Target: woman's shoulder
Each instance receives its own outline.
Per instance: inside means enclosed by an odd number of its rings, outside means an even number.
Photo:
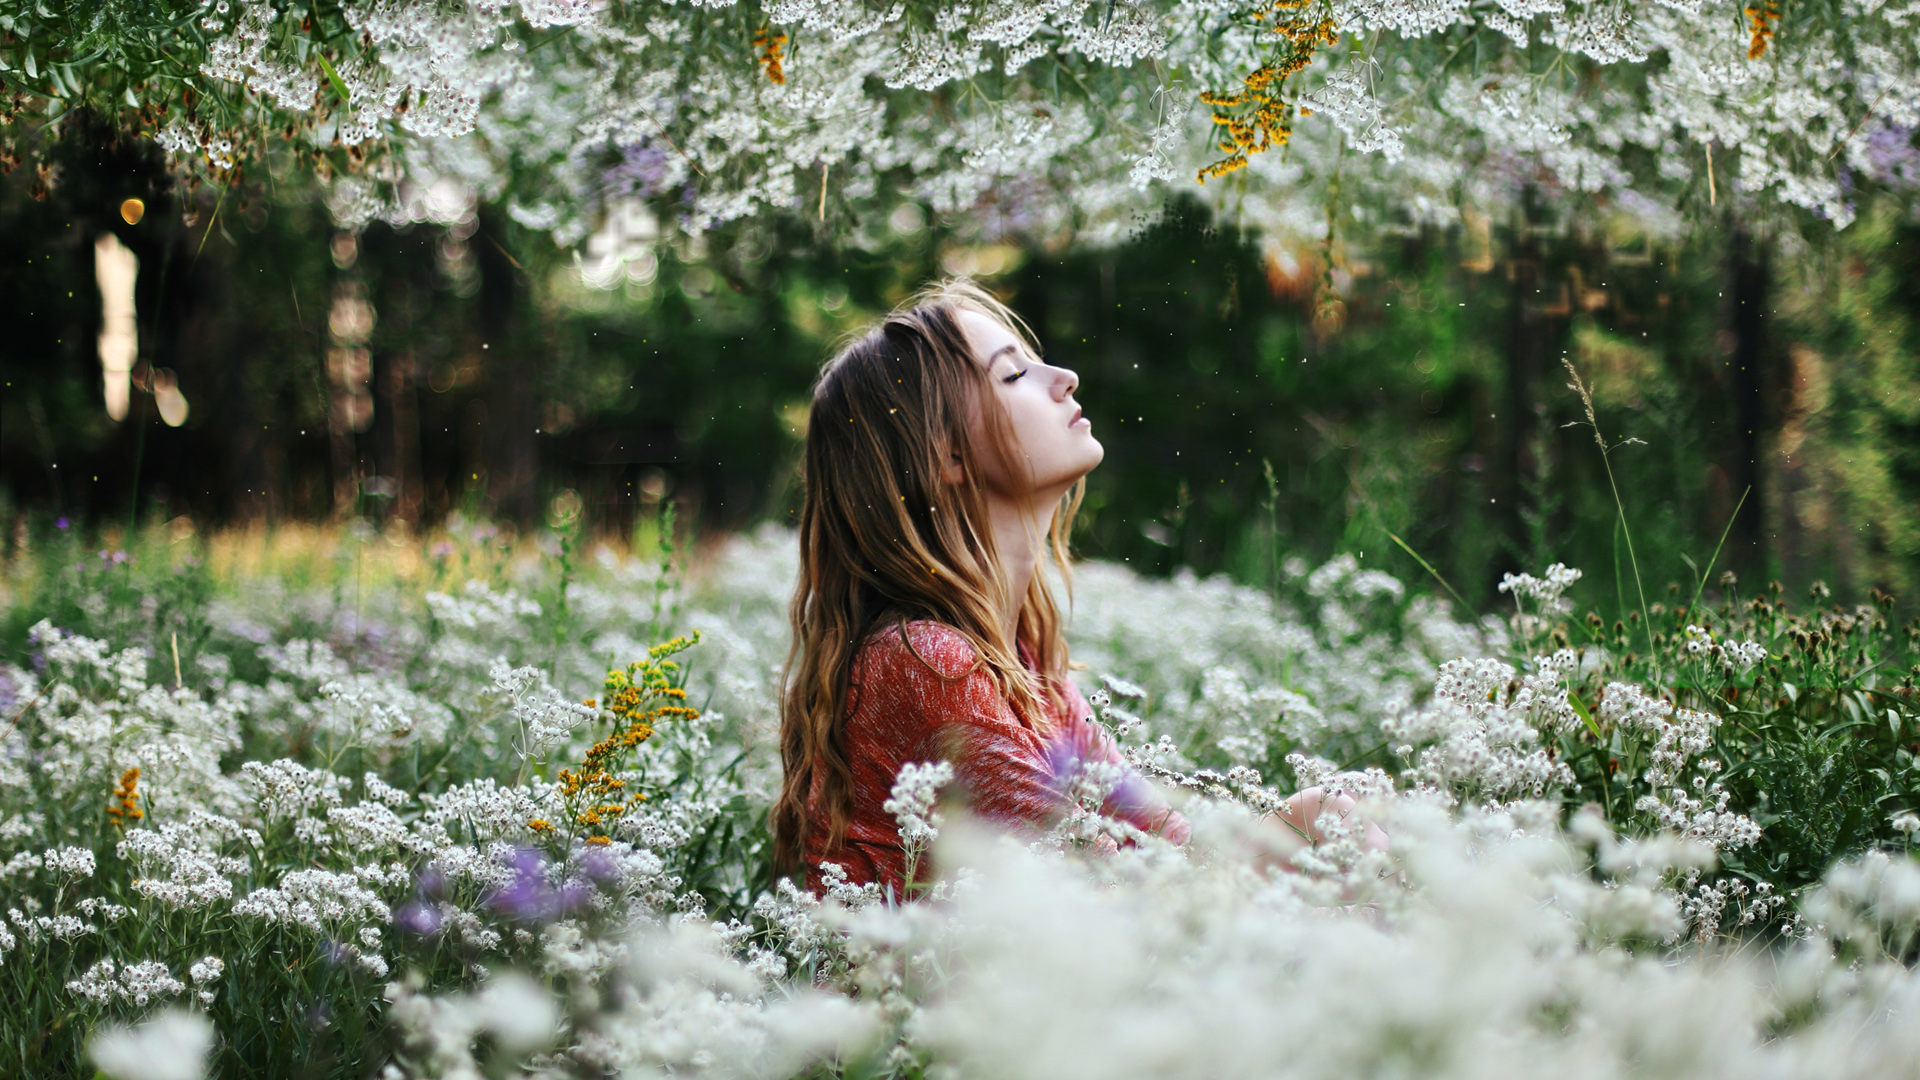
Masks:
[[[947,679],[963,677],[976,667],[977,652],[966,636],[954,627],[932,619],[909,619],[902,623],[890,620],[874,627],[861,647],[862,661],[889,670],[908,663],[919,665],[922,659]]]

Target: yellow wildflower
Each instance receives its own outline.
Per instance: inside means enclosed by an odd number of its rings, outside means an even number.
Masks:
[[[1756,2],[1745,7],[1743,13],[1748,17],[1751,36],[1748,59],[1757,59],[1764,54],[1774,34],[1773,24],[1780,18],[1779,0],[1756,0]]]
[[[650,648],[645,659],[608,672],[596,706],[615,723],[614,730],[587,751],[578,769],[562,768],[556,779],[574,826],[596,827],[611,819],[617,819],[646,798],[643,792],[629,790],[628,781],[615,774],[627,766],[627,756],[653,735],[659,722],[675,718],[697,719],[700,711],[679,703],[687,699],[686,690],[672,685],[671,676],[680,666],[665,657],[698,643],[699,631]]]
[[[137,766],[128,768],[122,775],[113,794],[114,802],[110,803],[107,812],[112,825],[123,827],[127,818],[138,819],[144,817],[144,811],[140,808],[137,788],[141,770]]]
[[[1274,0],[1251,16],[1254,22],[1273,20],[1269,32],[1280,40],[1271,63],[1264,64],[1243,78],[1240,91],[1233,93],[1201,92],[1199,100],[1213,109],[1217,146],[1226,156],[1200,169],[1196,179],[1200,182],[1246,167],[1249,155],[1285,145],[1290,139],[1294,105],[1283,96],[1287,79],[1310,65],[1318,49],[1339,40],[1335,22],[1330,16],[1310,17],[1302,13],[1313,0]]]
[[[753,45],[759,54],[759,60],[770,82],[783,85],[785,79],[782,61],[783,48],[789,37],[784,34],[771,34],[769,29],[763,28],[757,31],[753,39]]]

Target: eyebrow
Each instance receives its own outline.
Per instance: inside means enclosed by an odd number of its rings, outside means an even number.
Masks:
[[[1004,354],[1010,352],[1019,353],[1019,346],[1016,344],[1007,344],[994,352],[988,359],[988,363],[989,369]]]

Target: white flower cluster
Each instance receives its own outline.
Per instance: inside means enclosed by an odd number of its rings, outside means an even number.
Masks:
[[[488,672],[495,688],[509,700],[511,714],[522,724],[524,754],[538,758],[565,741],[575,729],[596,718],[596,709],[564,699],[550,686],[543,671],[530,665],[515,669],[497,658]]]
[[[1761,827],[1748,816],[1729,810],[1731,794],[1711,776],[1720,770],[1720,763],[1711,759],[1693,760],[1710,748],[1721,718],[1713,713],[1676,707],[1672,702],[1652,697],[1639,687],[1614,681],[1606,686],[1597,714],[1620,731],[1646,739],[1647,766],[1642,778],[1651,792],[1636,799],[1635,810],[1651,814],[1659,825],[1715,850],[1735,850],[1758,841]],[[1692,794],[1679,784],[1690,767],[1695,774],[1691,779]]]
[[[714,31],[706,5],[678,5],[635,24],[603,10],[581,17],[569,46],[523,55],[495,37],[488,18],[442,13],[372,21],[384,70],[353,75],[356,109],[426,135],[476,128],[491,148],[444,140],[407,149],[403,189],[455,176],[480,193],[504,189],[507,161],[543,162],[542,188],[515,195],[567,244],[596,227],[602,192],[640,195],[689,233],[752,214],[875,198],[889,173],[905,171],[911,196],[968,217],[976,232],[1074,230],[1091,243],[1117,240],[1153,182],[1192,188],[1213,126],[1198,92],[1231,91],[1269,58],[1238,20],[1252,5],[1191,2],[1091,4],[1082,0],[881,6],[850,0],[785,0],[766,13],[794,42],[777,83],[744,40],[710,60],[691,61],[685,43]],[[1919,56],[1896,5],[1858,4],[1845,33],[1828,24],[1773,39],[1764,57],[1749,59],[1749,28],[1686,4],[1468,3],[1463,0],[1342,0],[1333,12],[1343,38],[1296,78],[1290,97],[1304,107],[1287,154],[1255,155],[1252,199],[1234,196],[1245,217],[1276,231],[1311,234],[1323,228],[1331,165],[1350,150],[1369,155],[1341,179],[1369,205],[1445,223],[1459,219],[1458,190],[1485,213],[1518,198],[1521,174],[1569,192],[1613,191],[1630,214],[1658,222],[1707,178],[1707,148],[1721,147],[1714,197],[1771,200],[1808,209],[1844,226],[1853,213],[1838,167],[1872,174],[1869,114],[1910,129],[1920,115]],[[931,122],[918,102],[963,81],[974,88],[948,123]],[[1450,72],[1457,27],[1476,34],[1484,75]],[[1575,57],[1598,66],[1593,91],[1569,95],[1554,73]],[[1062,69],[1082,86],[1093,108],[1050,92]],[[404,83],[426,92],[409,113],[381,95]],[[403,197],[359,201],[358,213],[404,214]],[[978,75],[996,66],[1010,81],[997,96],[979,93]],[[587,147],[620,155],[613,173],[584,165]],[[441,24],[486,25],[465,58],[454,55],[468,37]],[[1392,36],[1364,50],[1358,40],[1382,32]],[[877,88],[915,93],[889,100]],[[497,106],[476,104],[498,88]]]
[[[98,928],[76,916],[64,913],[52,916],[36,915],[30,916],[23,913],[17,908],[8,908],[7,919],[20,933],[20,937],[30,944],[48,940],[63,941],[96,932]],[[4,923],[0,923],[0,954],[18,945],[11,931],[6,931]]]
[[[1363,569],[1351,555],[1341,555],[1316,568],[1289,564],[1289,580],[1297,598],[1276,603],[1272,594],[1232,582],[1223,574],[1203,581],[1184,568],[1166,582],[1140,576],[1120,565],[1092,561],[1075,568],[1074,619],[1067,632],[1073,655],[1096,671],[1127,673],[1129,696],[1145,698],[1139,719],[1180,746],[1199,752],[1221,751],[1235,764],[1267,765],[1273,743],[1310,741],[1324,753],[1357,753],[1379,742],[1381,719],[1407,711],[1434,680],[1442,663],[1455,657],[1488,655],[1506,647],[1507,635],[1495,619],[1476,626],[1455,621],[1445,603],[1420,596],[1402,604],[1405,586],[1384,572]],[[1176,750],[1170,766],[1190,769]]]
[[[214,78],[242,83],[250,91],[271,98],[283,109],[306,110],[319,90],[319,73],[312,67],[267,54],[275,23],[281,15],[271,4],[241,4],[241,9],[227,27],[223,28],[210,16],[203,24],[203,29],[227,31],[210,38],[208,59],[202,66],[203,73]]]
[[[1535,671],[1518,677],[1512,666],[1495,659],[1458,659],[1443,665],[1430,704],[1382,724],[1383,734],[1410,750],[1415,743],[1432,743],[1420,751],[1412,773],[1418,784],[1436,791],[1502,806],[1517,799],[1549,797],[1575,781],[1571,770],[1538,745],[1541,731],[1569,730],[1580,721],[1567,698],[1566,681],[1576,662],[1571,649],[1533,660]]]
[[[1905,143],[1920,120],[1920,57],[1909,0],[1850,0],[1784,26],[1776,4],[1746,16],[1686,0],[1337,0],[1303,9],[1254,0],[722,0],[636,6],[593,0],[380,0],[346,5],[340,41],[301,29],[309,11],[268,0],[221,0],[195,14],[192,75],[231,104],[218,124],[157,85],[126,87],[125,104],[163,108],[154,140],[178,162],[222,174],[289,128],[307,151],[347,150],[327,167],[328,206],[344,226],[469,219],[477,200],[496,202],[525,227],[550,231],[562,245],[623,246],[636,204],[650,223],[638,245],[683,241],[744,218],[806,214],[869,242],[896,199],[924,202],[979,239],[1014,234],[1112,244],[1172,190],[1184,190],[1286,240],[1326,239],[1325,230],[1456,224],[1501,214],[1530,190],[1594,219],[1626,218],[1658,232],[1731,203],[1753,213],[1793,207],[1845,227],[1864,189],[1914,174]],[[1248,157],[1220,148],[1224,120],[1243,124],[1267,94],[1262,151]],[[1238,157],[1244,174],[1201,187],[1201,169]],[[99,84],[89,65],[115,62],[111,50],[74,67],[67,83]],[[1305,67],[1292,71],[1281,29],[1308,46]],[[635,280],[648,278],[651,251],[619,256]],[[629,275],[586,273],[602,287]]]
[[[1528,574],[1504,574],[1497,588],[1501,593],[1512,592],[1517,597],[1525,597],[1535,602],[1542,613],[1563,613],[1571,610],[1571,603],[1563,598],[1565,591],[1582,577],[1581,571],[1556,563],[1547,569],[1544,578],[1536,578]]]
[[[1805,915],[1815,926],[1836,939],[1865,946],[1870,956],[1886,945],[1898,956],[1920,938],[1920,867],[1910,858],[1893,856],[1881,851],[1870,851],[1836,865],[1826,874],[1821,886],[1805,904]]]
[[[1197,1076],[1262,1076],[1284,1056],[1301,1076],[1351,1076],[1417,1052],[1423,1075],[1443,1078],[1568,1071],[1605,1078],[1655,1073],[1690,1080],[1738,1071],[1762,1075],[1876,1076],[1920,1044],[1910,1030],[1917,979],[1898,959],[1920,917],[1911,867],[1883,856],[1836,869],[1822,888],[1829,925],[1770,956],[1723,955],[1707,960],[1636,945],[1672,942],[1688,925],[1679,895],[1661,882],[1709,866],[1711,854],[1684,839],[1619,839],[1596,813],[1578,814],[1566,834],[1528,807],[1453,817],[1413,799],[1385,808],[1394,843],[1384,868],[1354,896],[1334,900],[1302,874],[1256,875],[1220,853],[1245,836],[1246,820],[1223,814],[1197,821],[1196,843],[1216,858],[1167,861],[1121,853],[1109,875],[958,823],[941,837],[940,863],[967,876],[940,905],[888,906],[860,893],[820,900],[790,891],[760,907],[770,929],[682,920],[601,943],[593,977],[608,989],[574,1019],[583,1035],[562,1060],[612,1074],[789,1075],[820,1059],[1004,1078],[1156,1078],[1174,1061]],[[447,1061],[428,1072],[460,1076],[473,1035],[506,1020],[469,992],[432,999],[405,981],[388,989],[411,1045]],[[1828,935],[1860,943],[1859,959],[1836,959]],[[1770,1030],[1768,1020],[1794,1008],[1803,1020],[1787,1033]],[[552,1015],[540,993],[522,991],[530,1019]],[[526,1023],[527,1046],[545,1027]]]
[[[208,817],[194,823],[164,822],[157,827],[132,830],[116,845],[119,856],[133,864],[139,875],[130,883],[134,891],[174,908],[193,910],[228,900],[233,896],[232,878],[247,874],[251,868],[247,859],[221,855],[217,848],[218,840],[205,825],[216,819]],[[247,833],[238,823],[222,822],[232,833]],[[258,833],[250,836],[257,843]]]
[[[350,781],[321,769],[311,769],[289,759],[281,759],[268,763],[249,761],[241,764],[242,778],[267,821],[295,820],[308,816],[315,811],[340,806],[344,800],[340,792],[350,786]]]
[[[70,879],[92,877],[96,867],[94,855],[90,849],[78,848],[70,846],[47,850],[42,857],[42,864],[47,871]]]
[[[277,887],[257,889],[231,906],[235,916],[261,919],[269,923],[296,925],[318,935],[332,934],[350,936],[344,931],[357,930],[363,922],[388,922],[391,910],[375,891],[363,885],[358,874],[311,870],[294,870],[283,877]],[[403,883],[410,876],[403,867],[400,872]]]
[[[1641,686],[1611,681],[1604,690],[1598,710],[1600,716],[1619,729],[1654,736],[1649,763],[1644,779],[1651,786],[1658,788],[1673,784],[1691,759],[1711,747],[1713,732],[1722,719],[1712,713],[1675,707],[1671,701],[1652,697]]]
[[[373,745],[392,753],[417,743],[436,745],[444,740],[452,719],[450,711],[443,705],[378,675],[355,675],[342,680],[328,682],[320,687],[322,702],[314,709],[320,730],[347,745]]]
[[[473,1042],[483,1034],[489,1035],[508,1053],[519,1055],[537,1049],[550,1040],[559,1017],[552,995],[522,973],[510,972],[495,977],[475,993],[432,998],[420,993],[425,981],[416,970],[400,981],[387,984],[385,993],[394,1023],[423,1053],[424,1061],[436,1076],[483,1076],[472,1055]]]
[[[1319,88],[1301,98],[1302,105],[1327,116],[1352,142],[1354,149],[1366,153],[1379,152],[1389,162],[1399,160],[1405,153],[1401,133],[1384,122],[1382,106],[1368,86],[1369,68],[1357,65],[1341,69],[1328,76]]]
[[[1103,811],[1108,800],[1126,778],[1130,766],[1119,763],[1096,760],[1075,760],[1060,778],[1066,800],[1067,811],[1046,835],[1045,842],[1056,847],[1093,850],[1105,852],[1116,850],[1118,842],[1137,839],[1145,834],[1133,825],[1108,816]]]
[[[214,1043],[214,1027],[205,1015],[170,1006],[131,1028],[116,1023],[106,1025],[89,1040],[87,1052],[100,1071],[108,1076],[152,1080],[198,1080],[205,1075],[206,1059]]]
[[[933,904],[901,904],[829,863],[819,899],[786,882],[752,896],[748,849],[722,847],[740,824],[763,819],[779,782],[775,708],[798,545],[777,526],[723,547],[706,580],[686,584],[595,553],[602,575],[568,590],[569,644],[557,653],[514,588],[539,595],[537,571],[509,567],[492,587],[347,604],[265,587],[220,601],[210,646],[264,664],[198,665],[208,680],[179,693],[147,685],[144,655],[42,626],[35,637],[61,682],[0,735],[0,889],[7,891],[0,957],[63,1005],[114,1007],[188,994],[208,1004],[264,939],[288,934],[363,977],[384,978],[419,941],[457,957],[481,988],[442,996],[401,972],[387,995],[400,1075],[470,1075],[476,1036],[552,1054],[550,1074],[794,1075],[826,1055],[909,1074],[1091,1076],[1260,1075],[1284,1048],[1310,1076],[1379,1072],[1381,1047],[1422,1046],[1422,1075],[1621,1069],[1701,1076],[1698,1054],[1648,1060],[1677,1011],[1708,986],[1738,1006],[1723,1065],[1763,1075],[1805,1075],[1805,1047],[1899,1038],[1904,1026],[1844,1022],[1889,1007],[1892,967],[1801,1000],[1730,971],[1640,956],[1636,948],[1784,917],[1778,889],[1712,871],[1714,855],[1752,845],[1759,827],[1734,806],[1710,754],[1718,719],[1615,681],[1591,714],[1619,739],[1633,838],[1590,813],[1558,829],[1567,769],[1546,747],[1591,730],[1567,692],[1583,661],[1569,649],[1506,664],[1511,640],[1497,619],[1470,626],[1353,558],[1287,566],[1279,598],[1217,578],[1150,581],[1104,563],[1078,566],[1071,648],[1101,683],[1086,698],[1137,770],[1166,784],[1193,831],[1182,850],[1100,814],[1122,771],[1102,764],[1066,775],[1070,810],[1050,845],[999,844],[937,804],[952,767],[936,761],[902,769],[887,805],[908,844],[939,861]],[[706,703],[700,721],[665,720],[619,779],[650,795],[592,847],[567,835],[566,801],[513,740],[568,688],[598,685],[608,661],[647,647],[633,614],[650,608],[656,584],[670,592],[666,621],[703,629],[688,697]],[[327,737],[325,686],[375,686],[379,701],[421,700],[448,710],[447,733],[418,759]],[[1824,933],[1904,956],[1912,884],[1894,864],[1833,875]],[[1263,779],[1283,750],[1299,784],[1352,794],[1359,809],[1322,813],[1313,845],[1276,853],[1271,820],[1287,799]],[[558,1003],[486,974],[517,964],[570,989]],[[1757,1039],[1779,1003],[1800,1009],[1818,1036]],[[107,792],[123,819],[117,850],[94,845]],[[1406,769],[1340,767],[1387,741]],[[708,920],[704,896],[719,890],[754,918]],[[1551,603],[1577,575],[1558,567],[1524,599]],[[140,932],[158,919],[184,930],[160,953]],[[15,687],[40,685],[19,669],[0,669]],[[1386,849],[1366,843],[1370,823],[1390,834]],[[1843,969],[1811,959],[1822,980]]]
[[[1676,786],[1657,795],[1641,796],[1635,803],[1635,810],[1651,813],[1659,825],[1719,851],[1730,851],[1756,843],[1760,839],[1761,829],[1750,817],[1729,810],[1730,793],[1719,782],[1709,783],[1705,777],[1695,777],[1697,797]]]
[[[1766,921],[1785,907],[1786,897],[1776,894],[1771,883],[1763,881],[1751,886],[1741,878],[1725,877],[1709,882],[1697,880],[1698,869],[1688,872],[1692,881],[1682,892],[1679,914],[1683,923],[1693,928],[1693,940],[1704,944],[1720,932],[1727,917],[1726,910],[1731,903],[1738,913],[1733,922],[1734,927],[1745,927]]]
[[[1691,655],[1700,657],[1729,673],[1744,673],[1769,655],[1765,647],[1753,641],[1718,640],[1711,632],[1700,626],[1689,624],[1684,630],[1686,651]]]
[[[889,796],[882,808],[896,819],[902,843],[912,852],[924,851],[937,837],[943,818],[933,809],[940,789],[954,779],[953,765],[945,761],[923,763],[904,763],[899,771]]]
[[[524,620],[540,616],[542,609],[537,602],[523,597],[510,589],[496,592],[485,580],[473,579],[465,584],[459,596],[433,591],[426,592],[424,599],[433,619],[448,627],[469,633],[496,635],[517,632]]]
[[[177,995],[185,989],[185,984],[172,977],[166,965],[157,961],[146,961],[120,966],[110,958],[104,958],[92,966],[80,977],[67,983],[68,990],[97,1004],[106,1005],[125,1000],[143,1006],[155,999]]]
[[[28,642],[40,649],[51,672],[66,681],[93,685],[112,690],[123,700],[135,698],[146,689],[146,655],[142,649],[130,648],[111,654],[107,643],[57,629],[47,620],[42,620],[29,629]]]
[[[218,980],[225,971],[225,963],[219,957],[207,956],[196,962],[189,968],[189,975],[194,984],[201,985]]]

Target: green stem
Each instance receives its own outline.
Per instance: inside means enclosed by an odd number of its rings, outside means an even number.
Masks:
[[[1657,677],[1658,668],[1652,638],[1653,631],[1640,572],[1637,563],[1637,556],[1632,543],[1630,528],[1625,517],[1624,508],[1610,464],[1609,453],[1603,449],[1602,460],[1608,479],[1622,531],[1626,541],[1630,562],[1635,578],[1642,611],[1644,630],[1647,636],[1649,659],[1654,665],[1653,671]]]
[[[1472,612],[1473,608],[1442,575],[1404,541],[1390,530],[1386,534],[1442,585],[1467,612]]]
[[[1705,582],[1713,567],[1735,520],[1744,504],[1745,499],[1751,491],[1751,485],[1743,493],[1727,523],[1706,568],[1702,573],[1687,609],[1690,615],[1697,603]]]

